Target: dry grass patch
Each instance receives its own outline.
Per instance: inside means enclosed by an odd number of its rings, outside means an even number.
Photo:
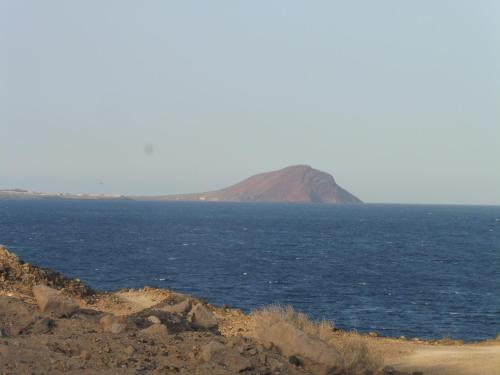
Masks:
[[[442,338],[436,341],[438,344],[442,345],[446,345],[450,346],[453,345],[457,346],[465,344],[463,340],[452,339],[448,336],[443,336]]]
[[[253,327],[265,328],[279,322],[286,322],[303,331],[326,342],[333,332],[334,328],[332,324],[325,320],[317,322],[310,320],[306,314],[295,311],[292,306],[272,305],[261,309],[253,311],[250,315],[250,326]]]
[[[350,375],[360,375],[375,374],[381,372],[384,366],[382,358],[371,352],[361,336],[353,335],[345,338],[344,342],[336,347],[340,353],[345,362],[347,373]]]
[[[382,371],[383,367],[383,361],[381,357],[369,350],[364,337],[354,332],[348,333],[337,331],[331,322],[325,320],[319,321],[313,321],[305,314],[294,310],[292,306],[271,305],[251,313],[249,324],[251,329],[261,330],[279,322],[284,322],[290,324],[296,328],[301,330],[313,337],[319,339],[328,345],[334,347],[340,354],[346,365],[346,370],[348,375],[361,375],[376,374]]]

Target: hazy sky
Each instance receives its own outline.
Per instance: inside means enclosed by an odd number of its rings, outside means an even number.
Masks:
[[[449,0],[379,1],[236,1],[36,1],[0,0],[0,188],[17,187],[42,191],[90,192],[141,194],[196,192],[222,187],[255,173],[295,164],[307,164],[333,174],[338,183],[368,202],[455,203],[500,204],[500,1]]]

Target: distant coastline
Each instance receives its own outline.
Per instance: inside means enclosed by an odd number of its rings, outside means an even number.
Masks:
[[[225,201],[211,200],[189,199],[172,199],[175,195],[164,196],[152,195],[134,195],[112,194],[82,193],[38,192],[21,189],[0,189],[0,200],[72,200],[77,201],[79,200],[96,201],[100,200],[105,201],[127,201],[150,202],[189,202],[212,203],[279,203],[288,204],[299,203],[306,204],[309,202],[266,202],[244,201]],[[457,203],[453,202],[449,203],[424,203],[388,202],[378,202],[362,201],[363,205],[396,206],[431,206],[484,207],[500,207],[500,204],[470,203]],[[164,197],[169,197],[169,199],[164,199]]]
[[[71,194],[58,192],[54,193],[37,192],[19,189],[0,190],[0,198],[36,199],[43,198],[76,199],[110,199],[152,201],[186,201],[239,202],[272,202],[295,203],[325,203],[330,204],[363,203],[359,198],[338,185],[332,175],[312,168],[306,165],[297,165],[288,167],[275,171],[261,173],[250,177],[238,183],[223,189],[203,193],[150,196],[129,196],[121,194]]]
[[[126,196],[119,194],[90,194],[88,193],[74,194],[58,192],[40,192],[32,191],[21,189],[2,189],[0,192],[0,199],[67,199],[76,200],[80,199],[85,200],[107,200],[111,199],[116,200],[126,200],[131,199]]]

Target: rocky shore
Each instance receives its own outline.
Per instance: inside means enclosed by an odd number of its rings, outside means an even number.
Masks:
[[[92,290],[77,279],[69,279],[58,273],[21,262],[16,255],[0,247],[0,374],[222,374],[342,374],[346,375],[391,374],[423,374],[418,365],[405,366],[404,358],[411,358],[416,349],[415,343],[404,340],[387,339],[336,330],[328,324],[311,322],[303,315],[288,308],[272,307],[246,315],[239,310],[212,306],[199,299],[167,290],[152,288],[103,292]],[[428,368],[425,374],[444,373]],[[420,346],[435,347],[430,343],[419,343]]]

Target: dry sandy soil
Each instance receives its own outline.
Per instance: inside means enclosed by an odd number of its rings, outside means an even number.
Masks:
[[[316,337],[303,326],[298,327],[309,333],[296,339],[302,343],[297,354],[291,355],[279,342],[273,343],[265,340],[255,334],[255,326],[266,324],[262,314],[246,315],[235,309],[215,307],[197,299],[167,290],[151,288],[104,293],[91,290],[77,280],[66,279],[62,275],[20,262],[17,257],[0,247],[0,374],[50,374],[54,373],[89,374],[175,374],[343,374],[347,375],[384,374],[500,375],[500,342],[493,341],[471,344],[392,339],[340,331],[326,327]],[[48,285],[60,291],[56,297],[77,304],[74,310],[62,317],[58,309],[44,311],[32,287],[40,284]],[[340,355],[345,367],[334,369],[316,362],[315,353],[300,352],[304,347],[304,341],[319,351],[332,350]],[[312,330],[315,323],[305,322]],[[348,366],[349,361],[358,364]],[[203,311],[193,312],[197,307]]]
[[[465,345],[458,347],[439,346],[435,347],[416,347],[409,356],[401,358],[388,359],[387,362],[402,370],[420,369],[427,374],[485,375],[489,374],[494,375],[500,374],[500,345],[491,346]]]

